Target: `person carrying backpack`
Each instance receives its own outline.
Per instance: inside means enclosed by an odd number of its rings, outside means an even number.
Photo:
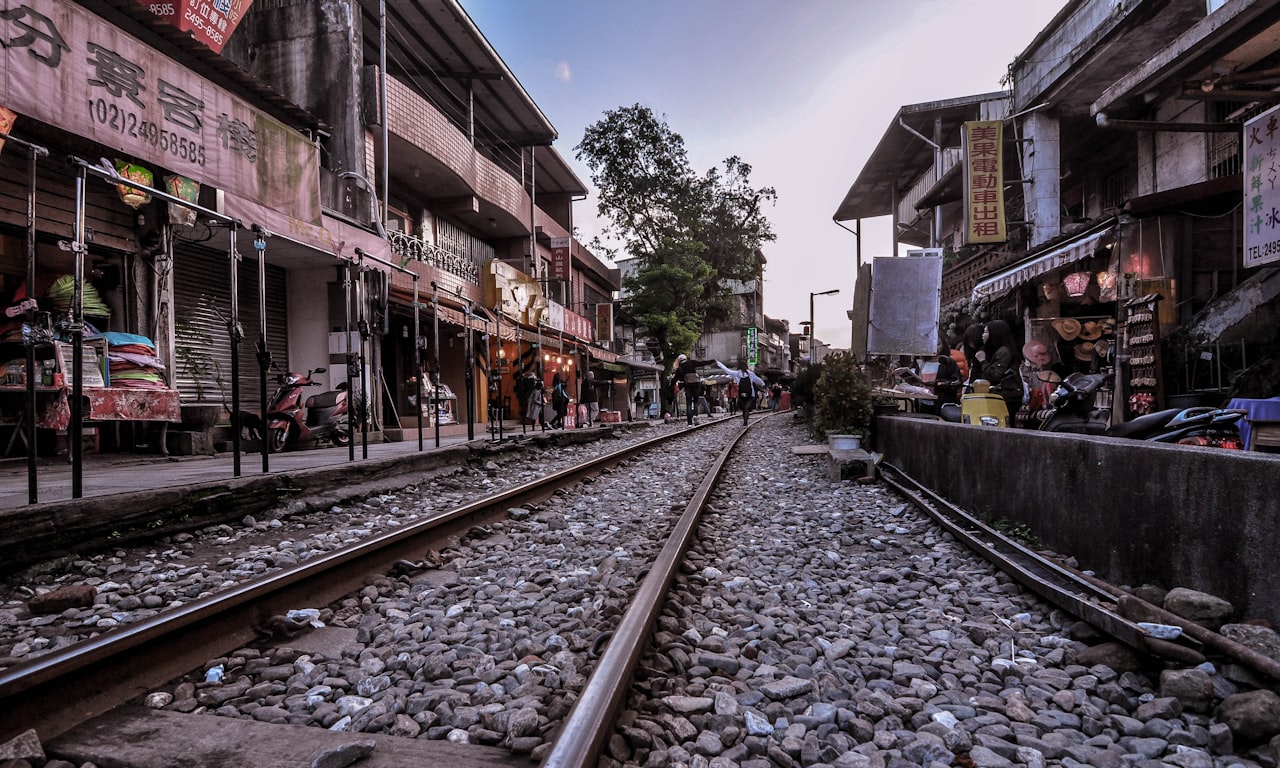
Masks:
[[[721,370],[734,379],[738,389],[737,406],[742,413],[744,427],[748,424],[749,414],[760,393],[766,391],[767,384],[749,369],[746,358],[740,358],[738,362],[738,370],[730,369],[717,360],[716,364]]]
[[[697,371],[698,367],[717,361],[711,360],[691,360],[684,353],[677,356],[672,379],[672,386],[673,392],[684,391],[685,397],[687,422],[689,426],[694,425],[697,403],[702,391],[701,379]]]

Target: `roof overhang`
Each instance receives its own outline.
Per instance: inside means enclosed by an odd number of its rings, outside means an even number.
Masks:
[[[906,190],[935,164],[935,148],[919,136],[938,137],[941,146],[958,146],[960,127],[963,122],[987,118],[994,114],[1003,117],[1008,111],[1011,95],[1007,90],[944,100],[902,106],[888,126],[872,154],[868,159],[833,216],[837,222],[891,215],[896,197]]]
[[[1006,292],[1036,277],[1092,256],[1105,238],[1111,234],[1115,227],[1115,219],[1110,219],[1103,225],[1068,238],[979,281],[972,291],[973,297],[995,296]]]
[[[1144,112],[1156,100],[1173,97],[1224,100],[1280,100],[1280,93],[1267,94],[1278,79],[1275,72],[1263,73],[1260,69],[1274,70],[1276,53],[1280,48],[1280,0],[1231,0],[1192,26],[1104,90],[1091,106],[1091,113],[1122,115]],[[1262,89],[1258,88],[1259,79],[1250,79],[1250,68],[1256,68],[1253,75],[1268,84]]]
[[[469,111],[473,108],[477,140],[521,147],[550,145],[557,137],[557,132],[459,3],[453,0],[360,0],[365,62],[378,64],[380,47],[380,5],[386,3],[386,55],[388,75],[408,84],[417,92],[426,96],[436,107],[460,124],[467,124]]]

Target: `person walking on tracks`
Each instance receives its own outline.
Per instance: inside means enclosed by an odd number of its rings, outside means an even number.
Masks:
[[[579,403],[586,406],[585,421],[584,427],[591,427],[599,417],[599,405],[598,390],[594,373],[589,368],[579,389]]]
[[[702,391],[701,378],[697,372],[699,366],[706,365],[717,361],[711,360],[691,360],[684,353],[677,356],[672,379],[673,390],[678,391],[683,390],[686,407],[687,422],[689,426],[694,425],[697,403]]]
[[[734,379],[738,390],[737,407],[742,412],[743,425],[747,426],[750,412],[759,394],[767,389],[766,383],[750,370],[746,358],[739,358],[737,370],[731,369],[719,361],[715,361],[717,366],[725,373]]]
[[[550,425],[552,429],[564,429],[565,423],[565,417],[568,412],[570,400],[565,384],[565,379],[558,370],[553,376],[552,391],[552,407],[554,415]]]

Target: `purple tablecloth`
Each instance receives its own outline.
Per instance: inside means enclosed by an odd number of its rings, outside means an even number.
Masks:
[[[1254,399],[1236,398],[1229,401],[1226,407],[1232,409],[1243,409],[1249,414],[1238,423],[1239,430],[1243,444],[1248,445],[1252,426],[1248,420],[1263,421],[1280,421],[1280,396],[1266,399]]]

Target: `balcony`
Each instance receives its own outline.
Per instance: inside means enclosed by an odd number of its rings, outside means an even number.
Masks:
[[[957,147],[943,149],[940,166],[936,163],[929,168],[903,195],[898,204],[898,221],[913,227],[918,221],[930,217],[932,209],[918,210],[916,206],[951,172],[959,167],[961,160],[961,149]]]

